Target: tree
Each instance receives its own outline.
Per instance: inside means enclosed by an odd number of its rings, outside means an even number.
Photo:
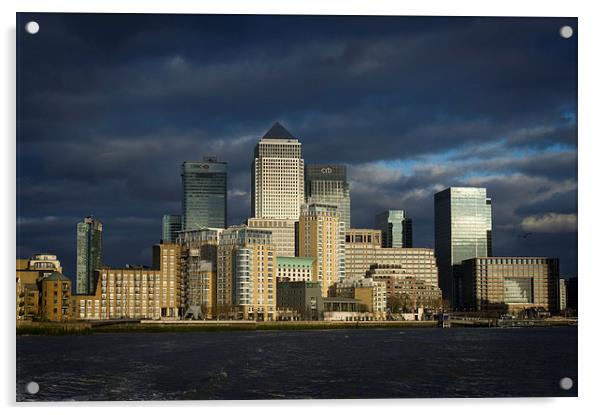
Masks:
[[[395,296],[389,296],[387,299],[387,306],[391,313],[395,313],[396,314],[400,312],[402,305],[402,303],[399,297]]]
[[[412,300],[408,294],[406,293],[402,293],[399,298],[401,309],[404,312],[412,312],[413,310],[413,304]]]

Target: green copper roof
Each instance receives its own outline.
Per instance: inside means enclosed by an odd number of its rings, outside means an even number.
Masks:
[[[308,257],[285,257],[279,256],[276,258],[278,266],[283,265],[281,266],[295,267],[304,266],[309,267],[314,263],[314,258]]]

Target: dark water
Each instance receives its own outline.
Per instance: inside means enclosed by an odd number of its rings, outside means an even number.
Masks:
[[[393,398],[577,396],[577,327],[558,328],[484,329],[479,328],[287,331],[99,334],[78,336],[22,336],[17,338],[17,401],[79,400],[268,399],[281,398]],[[23,390],[28,381],[36,381],[41,386],[38,394],[30,395]],[[559,388],[559,380],[564,377],[573,378],[574,386],[569,392]]]

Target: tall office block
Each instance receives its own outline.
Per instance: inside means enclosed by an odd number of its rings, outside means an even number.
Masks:
[[[227,163],[217,161],[216,157],[205,157],[199,162],[184,162],[182,166],[182,184],[183,188],[182,211],[182,230],[200,229],[208,227],[217,228],[225,228],[227,223]]]
[[[217,280],[216,313],[218,317],[231,317],[248,320],[276,320],[276,257],[271,238],[271,232],[266,230],[248,228],[245,224],[228,228],[221,233],[217,253]]]
[[[387,248],[410,248],[413,246],[412,227],[412,220],[406,217],[406,214],[404,210],[388,210],[375,216],[375,227],[381,230],[382,234],[382,247]]]
[[[167,243],[168,242],[175,242],[177,237],[178,232],[182,230],[182,219],[181,215],[167,214],[162,217],[162,241]]]
[[[487,197],[486,188],[451,187],[434,194],[435,226],[435,254],[439,271],[439,285],[442,290],[444,300],[447,300],[452,308],[459,307],[462,303],[461,299],[462,287],[462,275],[461,264],[463,260],[478,257],[492,256],[491,239],[492,222],[491,205],[491,199]]]
[[[345,224],[340,218],[335,206],[317,204],[303,205],[299,220],[298,233],[299,256],[315,258],[313,274],[314,281],[321,282],[323,297],[327,296],[329,287],[335,283],[344,281],[345,277]]]
[[[298,220],[301,206],[304,202],[304,161],[301,155],[301,142],[277,122],[272,127],[261,139],[255,147],[254,159],[251,172],[252,180],[252,217],[263,219],[281,219]]]
[[[349,230],[350,227],[350,194],[349,185],[347,181],[346,165],[308,165],[305,170],[305,192],[307,204],[327,204],[336,206],[341,218]]]
[[[96,284],[94,271],[101,267],[102,259],[102,223],[89,215],[82,222],[77,224],[77,251],[76,274],[76,292],[79,294],[90,294],[94,292]]]

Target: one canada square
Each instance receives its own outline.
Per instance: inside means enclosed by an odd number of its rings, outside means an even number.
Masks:
[[[279,123],[275,123],[271,128],[260,140],[256,146],[252,168],[252,218],[298,220],[301,206],[304,202],[304,161],[301,156],[301,143]]]
[[[300,208],[304,200],[304,161],[301,157],[301,142],[280,124],[276,122],[259,141],[255,148],[251,174],[252,180],[251,190],[252,196],[252,217],[246,221],[250,228],[269,230],[275,250],[276,255],[288,257],[295,256],[295,224],[300,215]]]

